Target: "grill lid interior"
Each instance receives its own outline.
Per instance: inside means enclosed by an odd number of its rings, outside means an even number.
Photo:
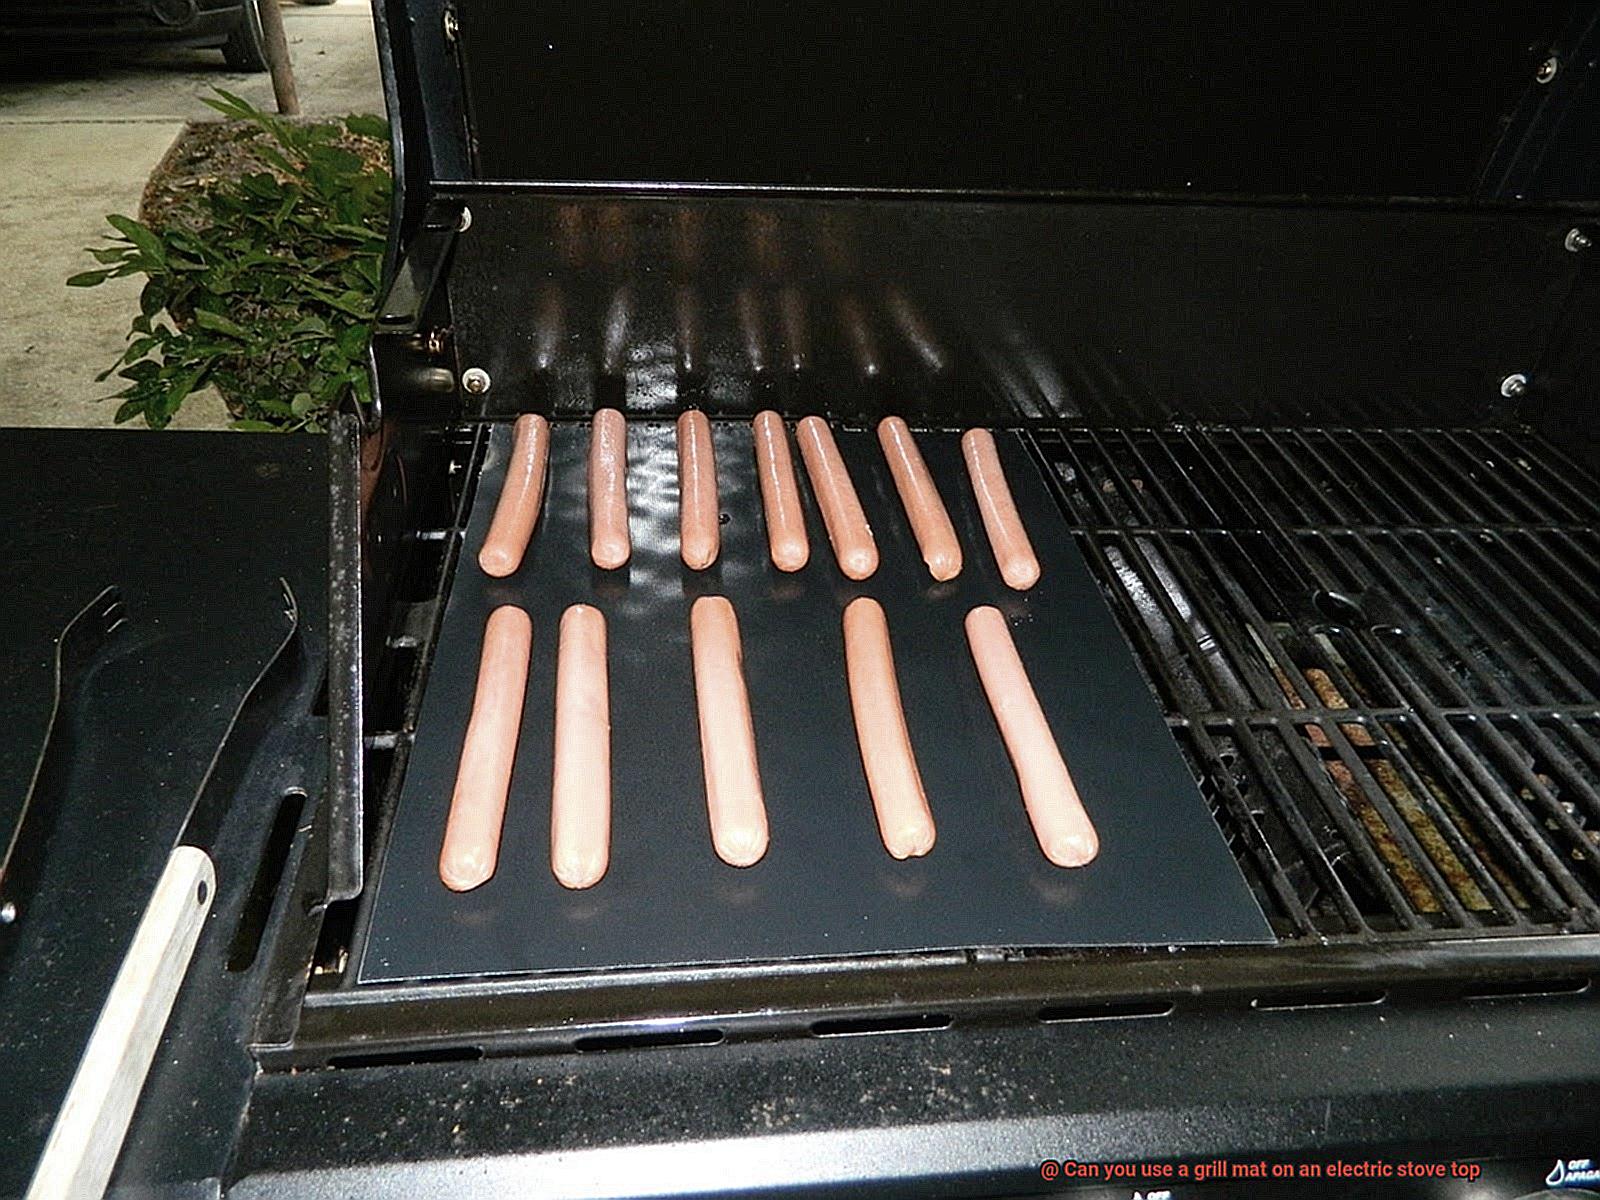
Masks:
[[[460,69],[472,178],[521,181],[656,182],[946,191],[1465,197],[1494,182],[1498,147],[1514,113],[1539,92],[1538,65],[1567,39],[1572,6],[1553,0],[1460,11],[1444,4],[1284,6],[1271,4],[1125,5],[1109,0],[1064,4],[1019,0],[970,7],[931,2],[866,7],[804,2],[754,6],[726,0],[607,0],[581,5],[474,0],[457,5],[450,51]],[[443,34],[438,20],[418,18],[423,38]],[[444,113],[450,102],[428,90],[419,99]]]

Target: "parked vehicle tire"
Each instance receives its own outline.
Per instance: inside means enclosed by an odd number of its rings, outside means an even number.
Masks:
[[[227,65],[236,71],[261,72],[268,70],[268,66],[258,4],[258,0],[244,0],[239,21],[222,50]]]

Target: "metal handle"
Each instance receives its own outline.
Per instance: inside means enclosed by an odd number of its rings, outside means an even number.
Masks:
[[[99,1016],[28,1189],[27,1200],[97,1200],[102,1196],[115,1164],[135,1106],[217,889],[213,864],[204,850],[182,845],[171,853]]]

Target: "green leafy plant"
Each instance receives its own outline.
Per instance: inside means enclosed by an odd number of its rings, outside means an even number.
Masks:
[[[87,287],[130,275],[146,276],[125,352],[99,377],[126,380],[114,419],[119,423],[141,417],[154,429],[166,426],[188,396],[211,383],[222,393],[238,428],[318,431],[345,397],[370,401],[366,356],[380,282],[391,191],[390,171],[349,148],[351,141],[388,139],[387,123],[377,117],[351,116],[338,123],[297,123],[262,112],[237,96],[220,90],[208,104],[225,116],[258,127],[251,154],[270,169],[209,182],[186,219],[166,221],[160,229],[120,214],[108,216],[110,245],[89,250],[101,266],[69,277],[68,286]]]

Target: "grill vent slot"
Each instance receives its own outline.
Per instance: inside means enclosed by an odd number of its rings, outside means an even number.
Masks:
[[[861,1017],[828,1019],[815,1022],[810,1027],[813,1035],[819,1037],[836,1037],[936,1031],[950,1028],[953,1023],[951,1015],[936,1014],[899,1014],[881,1017]]]
[[[1043,1023],[1057,1023],[1114,1019],[1162,1017],[1170,1015],[1176,1006],[1170,1002],[1155,1000],[1151,1001],[1138,1001],[1051,1005],[1040,1009],[1037,1014],[1037,1020]]]
[[[242,909],[229,950],[226,970],[237,973],[248,970],[256,961],[261,943],[296,835],[307,797],[302,789],[290,789],[282,797],[265,846],[262,851],[253,882]]]
[[[1286,1011],[1321,1008],[1376,1005],[1382,1003],[1387,998],[1384,990],[1361,989],[1346,990],[1300,991],[1260,995],[1252,999],[1251,1006],[1260,1011]]]
[[[337,1069],[357,1069],[390,1066],[479,1061],[485,1056],[482,1048],[477,1046],[461,1046],[420,1049],[400,1050],[336,1055],[328,1058],[328,1066]]]
[[[577,1039],[574,1045],[579,1052],[601,1052],[694,1046],[714,1046],[724,1042],[724,1033],[718,1028],[696,1028],[695,1029],[661,1030],[588,1036]]]
[[[1561,977],[1557,978],[1533,978],[1503,981],[1489,984],[1477,985],[1463,994],[1466,1000],[1484,1000],[1578,995],[1588,991],[1592,981],[1586,977]]]

